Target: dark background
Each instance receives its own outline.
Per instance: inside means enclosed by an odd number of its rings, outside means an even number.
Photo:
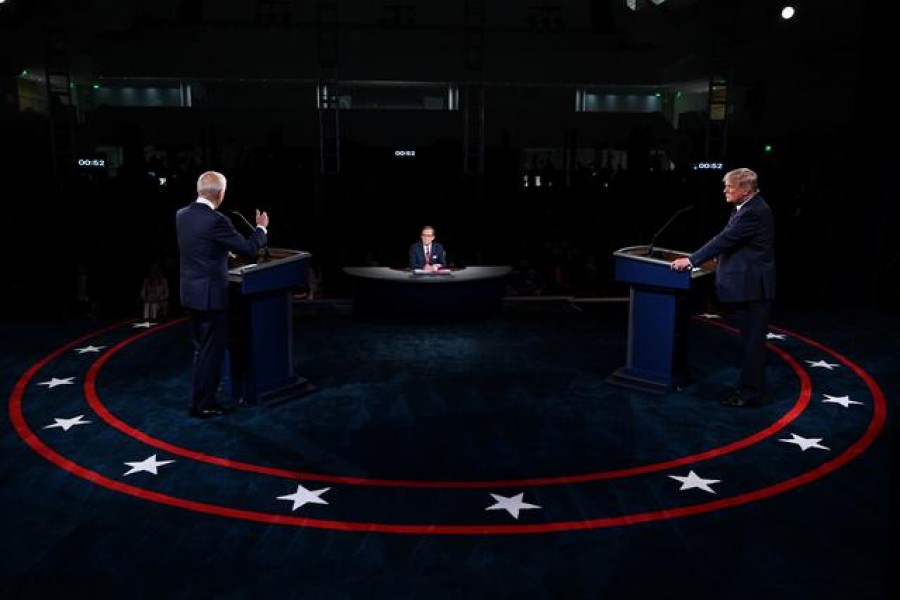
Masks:
[[[628,9],[623,0],[379,0],[363,1],[213,0],[8,0],[0,6],[0,166],[3,236],[1,367],[9,391],[39,356],[98,325],[75,317],[114,318],[139,314],[139,284],[151,261],[161,262],[174,290],[178,280],[173,211],[194,199],[196,178],[204,169],[221,169],[230,179],[225,209],[271,212],[271,244],[310,251],[324,298],[342,298],[352,291],[340,268],[364,263],[401,266],[422,225],[433,224],[455,263],[532,266],[542,281],[540,295],[590,298],[625,295],[609,269],[613,249],[646,243],[677,208],[694,205],[657,240],[667,248],[694,249],[727,218],[719,171],[694,170],[700,163],[754,168],[777,220],[778,322],[847,355],[883,385],[891,407],[897,380],[895,332],[899,299],[896,120],[890,78],[896,32],[887,1],[799,0],[794,20],[778,21],[779,3],[768,0],[675,0]],[[848,598],[897,597],[897,419],[892,415],[885,437],[841,472],[779,499],[700,519],[667,521],[639,529],[523,539],[390,538],[275,529],[202,518],[110,495],[37,457],[12,431],[1,439],[5,513],[10,516],[4,597],[242,597],[241,584],[260,597],[355,597],[478,597],[559,597]],[[416,350],[423,330],[408,325],[387,370],[370,358],[385,345],[383,330],[361,338],[359,323],[323,304],[297,303],[306,312],[299,364],[324,391],[340,391],[355,368],[391,402],[419,383],[407,366],[444,367]],[[624,320],[618,303],[584,303],[554,317],[554,303],[512,303],[523,315],[499,355],[550,365],[531,338],[551,332],[544,344],[588,369],[572,381],[599,380],[612,368],[579,351],[578,336],[610,347],[603,360],[622,356]],[[187,330],[173,328],[160,346],[142,347],[112,375],[138,389],[110,396],[132,418],[188,440],[205,434],[183,418],[189,346]],[[760,420],[690,396],[672,426],[747,427]],[[658,89],[661,110],[576,111],[580,93],[650,96]],[[516,437],[531,430],[519,396],[484,422]],[[485,359],[474,405],[492,411],[507,378]],[[316,403],[290,405],[310,428],[275,442],[287,451],[323,428]],[[679,102],[723,82],[725,122],[712,119],[709,102],[678,112]],[[78,451],[111,468],[117,448],[102,435]],[[616,422],[595,411],[599,430],[629,435],[631,412]],[[351,104],[324,110],[316,91],[327,87]],[[364,386],[345,399],[362,416],[373,391]],[[78,267],[86,268],[91,304],[76,302]],[[515,373],[545,388],[546,371],[516,365]],[[709,369],[726,362],[725,347],[696,345],[709,354]],[[417,461],[388,428],[385,449]],[[612,149],[627,158],[627,168],[614,168],[598,157]],[[334,419],[332,444],[341,450],[345,420]],[[106,169],[77,168],[79,158],[105,159]],[[221,433],[235,444],[244,440],[226,420]],[[636,397],[636,414],[654,414],[654,406]],[[598,397],[596,405],[615,411],[627,405]],[[55,417],[58,406],[40,402],[35,408]],[[394,156],[398,149],[415,149],[414,161]],[[764,459],[758,466],[775,472],[784,464]],[[262,416],[292,424],[283,411]],[[74,388],[71,409],[83,410]],[[437,418],[432,442],[443,440]],[[572,426],[554,434],[571,440]],[[664,430],[646,439],[669,440]]]
[[[196,176],[205,169],[220,169],[230,178],[225,207],[251,217],[257,206],[271,213],[271,245],[310,250],[321,296],[349,295],[341,266],[367,264],[402,266],[422,224],[433,225],[455,264],[529,264],[542,275],[542,295],[616,296],[625,293],[611,278],[609,254],[618,247],[647,243],[660,226],[681,206],[696,206],[659,236],[659,245],[692,250],[720,227],[726,210],[719,181],[724,170],[744,165],[759,172],[762,192],[777,214],[780,302],[797,306],[863,305],[893,308],[898,304],[897,212],[892,181],[894,110],[880,70],[890,41],[880,3],[840,0],[798,1],[795,19],[780,21],[777,1],[689,0],[638,3],[634,12],[619,0],[399,2],[183,1],[126,3],[11,0],[0,6],[3,102],[0,106],[6,271],[3,296],[15,312],[68,313],[78,265],[86,266],[97,310],[109,316],[134,312],[141,278],[151,262],[161,262],[173,287],[178,278],[172,213],[193,198]],[[631,93],[660,91],[660,111],[577,112],[577,93]],[[688,90],[707,90],[715,80],[725,83],[724,121],[711,120],[709,104],[674,115]],[[317,93],[325,85],[350,104],[323,110]],[[614,168],[601,160],[604,149],[627,155],[627,168]],[[78,168],[77,160],[105,157],[105,169]],[[696,164],[718,162],[723,170],[696,171]],[[397,149],[415,149],[414,159],[394,156]],[[426,110],[427,97],[443,109]],[[458,94],[451,111],[448,91]]]

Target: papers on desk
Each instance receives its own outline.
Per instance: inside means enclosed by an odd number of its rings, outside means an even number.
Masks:
[[[229,270],[229,275],[240,275],[243,271],[245,269],[256,266],[256,263],[246,264]]]
[[[452,275],[452,271],[449,269],[432,270],[420,269],[414,269],[413,272],[416,275]]]

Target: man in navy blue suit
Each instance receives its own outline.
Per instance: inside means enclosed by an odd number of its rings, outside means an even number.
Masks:
[[[433,227],[429,226],[425,226],[421,231],[421,241],[416,243],[412,244],[409,250],[409,264],[411,269],[422,269],[430,271],[438,270],[447,266],[446,254],[441,244],[435,241],[435,232]]]
[[[774,221],[770,207],[759,194],[757,173],[745,167],[727,172],[723,178],[725,199],[734,207],[728,223],[723,230],[690,256],[677,259],[670,264],[676,270],[688,269],[717,257],[716,276],[716,290],[719,300],[732,305],[741,319],[741,343],[742,357],[740,383],[737,389],[721,402],[727,406],[742,407],[764,402],[766,357],[765,348],[769,315],[775,294]]]
[[[267,213],[256,210],[256,226],[251,236],[245,237],[239,234],[230,220],[217,210],[223,201],[227,184],[226,178],[220,173],[208,170],[197,179],[197,200],[176,212],[176,227],[180,258],[180,301],[190,314],[194,352],[193,363],[192,396],[189,413],[191,417],[204,418],[218,416],[234,409],[220,404],[216,397],[227,349],[228,333],[228,262],[229,252],[253,258],[266,245],[269,220]]]

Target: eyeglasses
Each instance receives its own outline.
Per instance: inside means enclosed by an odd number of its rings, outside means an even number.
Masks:
[[[434,236],[433,232],[432,234],[421,234],[421,237],[434,237]]]

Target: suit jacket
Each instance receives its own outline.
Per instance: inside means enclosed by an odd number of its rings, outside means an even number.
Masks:
[[[745,202],[721,232],[690,256],[691,264],[697,265],[718,256],[716,275],[716,288],[719,299],[724,302],[742,302],[774,299],[776,278],[774,256],[774,219],[769,206],[761,196],[757,195]]]
[[[262,229],[256,228],[249,239],[241,236],[227,217],[203,203],[196,201],[176,211],[176,227],[180,257],[180,301],[184,307],[197,310],[222,310],[227,308],[228,288],[228,252],[232,251],[237,254],[249,257],[254,257],[266,242],[266,235]]]
[[[424,246],[421,242],[412,244],[409,251],[409,264],[411,269],[423,269],[426,263],[426,259],[424,251]],[[443,266],[447,266],[446,254],[442,246],[439,242],[433,242],[430,249],[431,251],[431,264],[439,264]]]

